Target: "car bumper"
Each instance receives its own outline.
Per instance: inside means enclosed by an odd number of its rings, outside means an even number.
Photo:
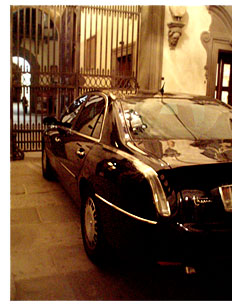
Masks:
[[[232,224],[204,224],[204,226],[193,224],[195,223],[182,224],[175,222],[154,222],[153,224],[148,220],[137,219],[104,203],[100,199],[99,206],[101,211],[102,223],[105,236],[110,245],[115,248],[125,249],[133,255],[148,252],[154,256],[157,260],[168,261],[176,261],[190,263],[196,263],[213,258],[218,259],[227,257],[232,259],[231,245],[232,245]]]

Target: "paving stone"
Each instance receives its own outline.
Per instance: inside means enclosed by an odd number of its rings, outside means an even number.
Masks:
[[[77,300],[83,299],[87,301],[117,301],[134,300],[133,296],[135,297],[139,295],[135,292],[130,292],[129,286],[123,280],[123,276],[122,278],[118,276],[116,277],[108,276],[103,273],[98,269],[94,270],[73,272],[66,276],[67,277],[75,295]]]
[[[48,206],[44,207],[39,207],[38,210],[39,215],[42,222],[65,222],[79,220],[79,214],[77,210],[77,209],[71,207],[70,206],[68,210],[67,207],[59,206]]]
[[[11,250],[12,254],[18,251],[38,249],[47,249],[54,245],[55,247],[60,245],[65,246],[77,245],[78,243],[82,243],[81,238],[81,232],[80,225],[75,222],[70,222],[66,223],[54,223],[17,224],[11,226]]]
[[[58,272],[59,273],[64,273],[64,274],[75,271],[79,272],[84,271],[91,271],[96,269],[96,266],[90,262],[85,252],[81,241],[80,240],[79,244],[72,246],[63,246],[52,248],[49,249],[49,253],[51,256]]]
[[[56,195],[55,197],[53,193],[46,192],[48,193],[31,194],[23,195],[11,195],[11,207],[12,209],[17,208],[36,207],[42,206],[53,205],[56,203]]]
[[[40,219],[36,208],[30,207],[32,208],[26,208],[12,209],[11,212],[11,223],[12,225],[17,224],[23,224],[40,223]]]
[[[11,168],[10,166],[11,172],[11,177],[17,178],[21,177],[20,178],[28,176],[31,176],[33,173],[31,169],[27,167],[25,167],[25,165],[24,161],[13,161],[15,162],[11,162]]]
[[[27,279],[39,277],[52,275],[57,273],[55,266],[50,255],[47,250],[41,249],[31,250],[26,249],[23,251],[14,252],[11,256],[11,270],[15,281],[22,279]]]
[[[43,224],[43,226],[49,233],[53,243],[62,243],[66,246],[68,242],[72,242],[71,245],[73,244],[77,244],[80,239],[82,242],[80,223],[75,221],[73,222],[55,223],[51,223]]]
[[[15,291],[14,300],[18,301],[22,300],[29,301],[53,301],[60,300],[58,301],[71,300],[75,300],[76,297],[66,278],[62,275],[52,275],[54,276],[40,277],[27,279],[19,280],[15,283]]]
[[[26,193],[25,186],[22,184],[13,183],[12,185],[11,183],[11,189],[10,191],[11,195],[24,195]]]
[[[58,183],[54,183],[48,182],[44,180],[45,181],[40,181],[39,185],[38,183],[38,179],[37,182],[34,182],[26,181],[24,184],[28,194],[33,193],[44,193],[58,190],[60,189],[60,185]]]

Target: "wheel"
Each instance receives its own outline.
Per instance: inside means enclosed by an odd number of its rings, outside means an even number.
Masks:
[[[94,196],[87,195],[83,201],[81,211],[81,225],[83,242],[85,250],[88,256],[93,262],[97,263],[101,263],[104,256],[105,245],[104,244],[103,233],[101,227],[100,218],[98,210]]]
[[[54,171],[51,165],[48,157],[44,146],[43,145],[42,154],[42,169],[43,177],[48,180],[54,180],[55,178]]]

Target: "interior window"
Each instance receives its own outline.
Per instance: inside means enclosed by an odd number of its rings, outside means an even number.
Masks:
[[[99,138],[103,121],[105,106],[105,101],[103,97],[98,95],[95,95],[90,97],[90,98],[87,102],[82,110],[78,119],[73,129],[79,132],[88,136],[91,136],[95,138]]]

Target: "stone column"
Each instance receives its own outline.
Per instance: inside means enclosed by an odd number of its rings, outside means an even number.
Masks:
[[[163,6],[141,6],[141,26],[139,51],[138,74],[138,82],[141,90],[148,91],[153,91],[158,92],[161,86],[162,71],[163,49],[164,23],[165,7]]]

